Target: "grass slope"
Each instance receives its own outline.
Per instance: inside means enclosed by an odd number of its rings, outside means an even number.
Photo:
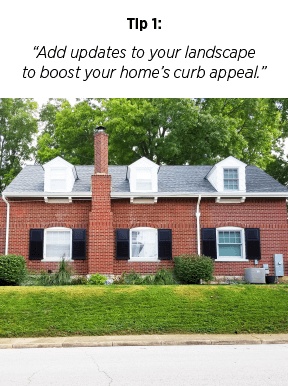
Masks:
[[[101,335],[183,333],[267,333],[288,332],[288,286],[274,286],[239,285],[235,286],[105,286],[89,287],[85,286],[49,287],[0,287],[0,337],[28,337],[51,336],[88,335]]]

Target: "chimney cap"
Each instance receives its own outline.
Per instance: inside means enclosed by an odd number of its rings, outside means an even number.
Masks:
[[[97,133],[101,132],[105,132],[106,128],[102,126],[100,126],[96,128],[96,132],[99,132]]]

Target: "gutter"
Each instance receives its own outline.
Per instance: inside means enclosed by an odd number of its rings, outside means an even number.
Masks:
[[[10,211],[10,204],[6,199],[4,194],[2,194],[2,197],[5,202],[6,202],[7,206],[7,211],[6,228],[6,234],[5,251],[5,255],[8,255],[8,251],[9,235],[9,227]]]
[[[179,192],[147,192],[143,193],[139,192],[111,192],[111,198],[128,198],[132,197],[137,198],[135,197],[148,198],[155,197],[159,198],[163,197],[170,198],[176,197],[187,198],[198,198],[200,193],[202,198],[218,198],[218,197],[222,198],[226,197],[233,198],[251,197],[258,198],[263,197],[263,198],[267,197],[280,198],[288,198],[288,192],[256,192],[250,193],[245,192],[233,193],[219,192],[214,192],[199,193]]]
[[[201,196],[201,198],[239,198],[263,198],[267,197],[276,198],[284,198],[288,199],[288,192],[257,192],[253,193],[241,192],[237,193],[216,192],[193,193],[185,192],[147,192],[143,193],[139,192],[119,192],[111,191],[111,199],[126,198],[162,198],[199,198],[199,193]],[[92,191],[85,191],[83,192],[37,192],[3,192],[2,195],[6,197],[23,197],[29,198],[40,197],[44,199],[46,197],[54,197],[61,198],[59,197],[92,198]]]
[[[65,193],[59,192],[27,192],[23,193],[19,192],[9,192],[5,193],[6,198],[7,197],[25,197],[27,198],[40,197],[44,198],[48,196],[49,197],[56,197],[58,198],[63,197],[67,198],[68,197],[76,197],[78,198],[83,197],[87,198],[88,197],[92,197],[92,192],[90,191],[86,191],[88,192],[63,192]]]
[[[196,215],[197,221],[197,252],[199,256],[200,254],[200,222],[200,217],[201,213],[199,212],[201,199],[201,195],[199,195],[197,205]]]

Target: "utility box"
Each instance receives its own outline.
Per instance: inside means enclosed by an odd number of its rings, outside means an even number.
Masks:
[[[284,269],[283,258],[283,254],[274,254],[274,260],[275,272],[275,276],[279,277],[280,276],[284,276]]]
[[[264,284],[266,283],[265,274],[265,268],[245,268],[245,275],[244,277],[246,282],[253,284]]]
[[[265,269],[265,275],[269,275],[270,271],[269,273],[269,265],[267,264],[263,264],[263,268]]]

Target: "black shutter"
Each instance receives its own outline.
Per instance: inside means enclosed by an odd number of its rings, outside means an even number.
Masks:
[[[116,259],[121,260],[127,260],[130,258],[129,253],[130,255],[129,240],[129,229],[117,229],[116,232]]]
[[[202,235],[202,254],[206,256],[213,258],[211,259],[215,259],[217,258],[216,239],[216,228],[203,228],[201,229]]]
[[[85,260],[86,258],[86,229],[72,229],[72,259],[75,260]]]
[[[260,237],[260,229],[258,228],[246,228],[245,231],[246,251],[246,258],[249,259],[256,260],[260,260],[261,258]]]
[[[43,258],[43,245],[44,233],[44,229],[30,229],[30,236],[29,255],[29,259],[32,260],[42,260]]]
[[[161,260],[172,260],[172,233],[171,229],[158,229],[158,258]]]

